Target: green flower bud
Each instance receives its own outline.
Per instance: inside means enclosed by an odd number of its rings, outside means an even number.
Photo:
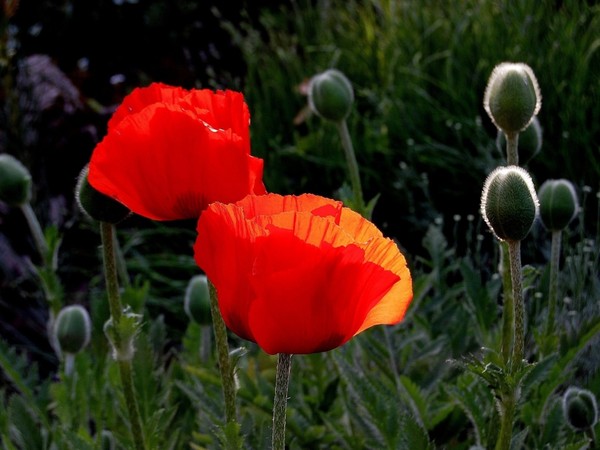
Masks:
[[[21,162],[11,155],[7,154],[0,154],[0,200],[6,203],[10,206],[21,206],[29,203],[31,196],[31,176],[28,170]]]
[[[339,122],[346,119],[350,112],[354,101],[354,94],[352,86],[347,77],[341,72],[335,69],[330,69],[314,76],[310,81],[308,99],[311,110],[323,118],[335,122]]]
[[[89,167],[87,164],[80,173],[76,187],[76,200],[79,207],[86,215],[95,220],[108,223],[115,224],[121,221],[130,215],[130,210],[120,203],[97,190],[89,183],[88,178]]]
[[[203,325],[211,323],[211,315],[210,300],[208,282],[206,275],[195,275],[190,281],[186,289],[184,301],[184,309],[189,318],[199,324]]]
[[[578,211],[579,207],[577,196],[575,189],[572,183],[565,179],[559,179],[557,180],[548,180],[543,183],[539,189],[538,194],[540,205],[540,216],[542,223],[548,230],[555,231],[564,230],[575,217]]]
[[[542,145],[542,128],[536,115],[532,121],[524,130],[519,133],[518,142],[518,149],[519,161],[526,165],[530,161],[540,152]],[[499,129],[497,136],[496,143],[498,150],[503,154],[506,150],[507,143],[505,133]]]
[[[69,354],[75,354],[79,352],[88,345],[91,335],[91,321],[88,313],[86,309],[79,305],[74,305],[63,308],[58,314],[54,323],[54,327],[55,341],[57,342],[62,353]]]
[[[563,413],[567,422],[574,430],[583,431],[594,427],[598,419],[598,411],[596,399],[593,393],[588,390],[578,388],[572,386],[567,389],[563,396],[562,401]]]
[[[484,184],[481,200],[481,213],[487,225],[500,240],[518,241],[524,239],[533,225],[538,212],[538,200],[531,177],[527,171],[517,166],[509,166],[505,167],[499,167],[489,174]]]
[[[494,124],[506,134],[511,135],[518,133],[528,126],[541,107],[541,96],[537,80],[532,70],[528,65],[521,63],[512,63],[504,62],[494,68],[488,82],[484,95],[484,107]]]

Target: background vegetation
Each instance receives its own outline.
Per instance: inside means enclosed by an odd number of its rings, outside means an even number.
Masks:
[[[97,225],[84,219],[73,204],[76,177],[103,134],[113,108],[131,88],[156,81],[190,87],[230,88],[243,91],[250,108],[253,153],[265,159],[265,182],[270,192],[336,195],[347,179],[341,146],[334,127],[307,113],[304,87],[311,76],[333,66],[344,72],[353,83],[357,100],[349,121],[367,199],[380,195],[372,219],[405,250],[415,280],[415,298],[406,319],[399,326],[368,331],[343,348],[330,353],[294,358],[287,437],[291,448],[489,448],[495,440],[495,404],[487,384],[455,362],[484,348],[498,349],[501,293],[496,242],[480,222],[479,201],[484,178],[505,158],[496,145],[496,131],[482,108],[483,90],[493,67],[501,61],[524,61],[536,72],[543,98],[539,117],[544,137],[542,151],[526,164],[537,186],[548,178],[567,178],[575,185],[583,209],[564,236],[557,352],[541,356],[538,350],[545,319],[550,236],[538,222],[523,244],[528,330],[528,360],[539,363],[525,383],[514,448],[585,448],[585,436],[570,429],[563,420],[559,397],[572,384],[600,393],[600,359],[597,352],[600,309],[599,251],[600,119],[600,6],[585,1],[354,1],[228,2],[225,8],[206,2],[152,0],[20,1],[13,17],[6,13],[10,0],[2,1],[0,151],[16,155],[31,171],[35,187],[33,206],[43,225],[60,237],[57,271],[63,304],[83,303],[94,320],[92,346],[76,358],[76,378],[60,384],[61,367],[46,338],[47,305],[37,276],[41,264],[19,211],[0,204],[0,389],[0,441],[5,448],[100,448],[101,430],[112,430],[118,448],[129,445],[122,400],[107,381],[117,377],[101,330],[106,317]],[[124,297],[146,318],[136,357],[136,380],[150,442],[158,448],[218,448],[222,405],[215,360],[201,361],[198,350],[203,336],[198,325],[189,322],[183,310],[183,291],[198,269],[191,258],[195,223],[156,223],[133,217],[118,228],[132,283]],[[265,448],[269,435],[274,362],[250,344],[231,337],[232,345],[246,348],[238,360],[242,422],[248,448]],[[50,59],[30,59],[42,53]]]

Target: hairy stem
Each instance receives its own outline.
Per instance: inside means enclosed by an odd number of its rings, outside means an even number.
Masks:
[[[557,304],[558,278],[559,265],[562,231],[558,230],[552,231],[551,259],[549,289],[549,296],[548,315],[546,327],[546,338],[553,334],[555,326],[555,319]]]
[[[350,179],[355,205],[359,209],[359,213],[369,219],[370,217],[365,216],[367,212],[364,202],[358,164],[356,158],[346,120],[342,120],[336,124],[338,129],[344,151]]]
[[[220,373],[221,375],[225,406],[225,416],[226,422],[237,422],[236,401],[236,396],[234,372],[234,368],[229,355],[229,350],[227,338],[227,330],[219,309],[216,289],[210,280],[208,280],[210,299],[212,321]]]
[[[524,354],[524,304],[522,288],[522,274],[520,241],[508,241],[511,275],[511,279],[513,291],[514,309],[514,339],[512,363],[512,373],[518,371],[521,366]]]
[[[500,261],[503,291],[503,304],[502,344],[501,352],[506,365],[509,361],[511,356],[514,334],[514,307],[509,254],[508,245],[505,240],[499,243],[500,251]]]
[[[273,411],[272,450],[285,450],[285,434],[286,422],[287,400],[291,367],[291,362],[292,354],[280,353],[278,355],[275,389]]]
[[[518,151],[518,139],[519,133],[515,133],[510,135],[506,135],[507,145],[506,149],[507,155],[507,165],[513,165],[518,166],[519,162]]]
[[[114,324],[114,344],[117,349],[121,348],[123,340],[120,331],[120,325],[123,314],[119,291],[117,268],[114,243],[114,225],[104,222],[100,222],[105,278],[110,313]],[[135,394],[133,379],[133,372],[131,359],[122,360],[118,359],[119,372],[129,418],[131,426],[131,431],[134,444],[136,450],[145,450],[146,447],[142,430],[140,414]]]

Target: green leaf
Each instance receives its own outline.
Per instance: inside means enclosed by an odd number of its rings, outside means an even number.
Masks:
[[[46,448],[44,438],[42,434],[41,422],[40,418],[26,400],[19,395],[12,395],[9,401],[8,408],[8,412],[9,420],[12,425],[11,430],[11,436],[13,441],[19,447],[23,449],[42,449]]]

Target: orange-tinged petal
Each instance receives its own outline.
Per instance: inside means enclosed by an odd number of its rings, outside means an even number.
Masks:
[[[268,353],[312,353],[330,350],[343,344],[360,332],[374,325],[398,323],[404,315],[412,298],[411,277],[404,258],[393,241],[384,237],[372,223],[333,200],[311,195],[289,196],[268,194],[248,196],[232,205],[212,204],[199,219],[196,260],[216,286],[220,308],[226,323],[237,335],[255,342]]]
[[[250,287],[250,278],[254,261],[254,244],[257,237],[265,234],[262,229],[251,222],[246,220],[242,209],[233,205],[227,205],[219,203],[213,203],[203,212],[198,223],[198,235],[194,248],[195,259],[197,263],[205,272],[208,278],[216,287],[221,314],[227,327],[241,337],[251,341],[255,340],[247,322],[248,311],[254,295]]]
[[[269,216],[284,212],[297,211],[311,212],[315,215],[324,216],[332,216],[337,222],[342,211],[343,204],[341,202],[310,194],[303,194],[298,196],[292,195],[285,196],[272,193],[258,197],[250,195],[238,201],[236,204],[244,209],[246,218],[250,219],[256,216]]]
[[[289,230],[271,229],[269,236],[257,240],[257,254],[251,279],[256,298],[250,309],[249,324],[257,343],[268,353],[310,353],[330,350],[341,345],[353,336],[365,317],[370,305],[383,296],[398,279],[394,274],[374,264],[364,262],[364,251],[357,246],[334,247],[325,242],[317,247],[296,236]],[[317,217],[310,220],[327,221]],[[321,227],[313,226],[314,231]],[[330,230],[323,226],[321,230]]]
[[[413,298],[412,281],[411,275],[405,258],[399,250],[394,242],[385,238],[381,238],[372,241],[366,248],[365,257],[366,260],[385,268],[398,276],[399,279],[385,295],[368,313],[364,321],[356,333],[357,334],[374,325],[389,325],[398,323],[402,320]]]
[[[123,118],[96,147],[90,162],[89,181],[92,186],[101,192],[121,202],[135,213],[154,220],[174,220],[198,217],[208,204],[215,201],[234,202],[252,191],[259,194],[266,192],[262,183],[262,161],[247,154],[242,139],[230,131],[217,131],[195,117],[191,111],[182,110],[178,105],[152,104],[138,113]]]

